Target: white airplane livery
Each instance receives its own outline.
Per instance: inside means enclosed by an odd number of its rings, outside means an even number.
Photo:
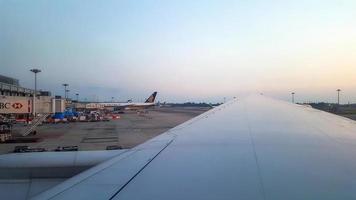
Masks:
[[[144,103],[140,102],[130,102],[132,101],[124,102],[115,102],[99,103],[99,105],[101,105],[105,107],[113,107],[121,109],[144,109],[155,106],[155,99],[157,95],[157,92],[155,92],[150,96],[148,97]]]
[[[308,107],[277,100],[259,95],[230,101],[184,123],[132,149],[118,151],[109,155],[105,153],[92,154],[94,158],[90,158],[90,154],[70,157],[62,166],[92,166],[82,172],[67,179],[48,184],[41,178],[41,172],[30,172],[35,169],[34,158],[42,153],[26,154],[27,158],[22,158],[16,154],[0,155],[0,167],[3,173],[26,177],[20,180],[2,179],[0,187],[1,197],[5,199],[27,199],[40,200],[47,199],[56,200],[71,199],[134,200],[138,199],[153,200],[168,199],[172,200],[193,199],[209,200],[214,199],[234,200],[239,199],[257,200],[330,199],[356,199],[356,123],[351,120]],[[61,159],[65,160],[65,155],[55,161],[43,162],[38,165],[51,167],[53,175],[58,172]],[[17,170],[25,167],[27,171],[21,174]]]

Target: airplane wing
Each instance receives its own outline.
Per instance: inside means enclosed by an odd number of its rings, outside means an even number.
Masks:
[[[356,199],[356,125],[354,121],[304,106],[271,99],[263,96],[251,96],[244,99],[232,101],[215,108],[165,133],[65,181],[33,198],[34,199],[131,199],[205,199],[272,199]]]

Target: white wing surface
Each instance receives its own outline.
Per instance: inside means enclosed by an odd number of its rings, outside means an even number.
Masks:
[[[354,121],[307,107],[271,99],[263,96],[251,96],[244,99],[232,101],[211,110],[169,131],[82,173],[41,194],[33,199],[116,199],[128,200],[141,199],[205,199],[266,199],[270,200],[301,199],[356,199],[356,125]]]

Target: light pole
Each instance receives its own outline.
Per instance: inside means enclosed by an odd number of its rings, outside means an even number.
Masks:
[[[77,102],[79,102],[79,94],[77,92],[76,95],[75,93]]]
[[[64,92],[65,90],[64,97],[66,101],[67,98],[67,86],[69,86],[69,84],[65,83],[61,85],[65,86],[64,87]]]
[[[296,102],[294,100],[294,98],[295,92],[290,93],[292,94],[292,103]]]
[[[32,110],[33,108],[32,112],[35,118],[36,114],[36,110],[35,110],[36,108],[35,103],[36,105],[36,101],[37,85],[37,73],[39,73],[42,71],[39,69],[34,68],[34,69],[29,70],[35,74],[35,87],[33,97],[33,103]]]
[[[111,102],[114,102],[114,97],[111,97]]]
[[[69,94],[70,90],[66,90],[67,97],[66,98],[66,99],[69,98]]]
[[[337,103],[339,106],[340,102],[340,95],[341,89],[338,89],[336,90],[338,94],[337,99]]]

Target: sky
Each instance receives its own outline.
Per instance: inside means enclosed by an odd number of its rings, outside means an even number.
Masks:
[[[143,100],[154,91],[159,91],[158,101],[177,102],[194,101],[221,102],[224,98],[241,97],[249,94],[260,93],[280,99],[291,100],[291,92],[295,92],[297,102],[313,102],[317,101],[336,102],[336,89],[341,88],[341,103],[356,102],[356,0],[298,0],[294,1],[274,0],[229,1],[225,0],[167,0],[163,1],[149,0],[104,0],[0,0],[0,74],[17,78],[24,87],[34,88],[34,76],[28,69],[37,68],[43,70],[38,76],[39,88],[52,91],[55,95],[63,95],[64,91],[62,84],[69,83],[70,97],[79,92],[81,99],[105,101],[113,98],[123,101],[130,99],[138,101]]]

